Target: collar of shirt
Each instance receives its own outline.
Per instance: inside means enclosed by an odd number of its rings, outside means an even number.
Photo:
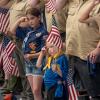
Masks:
[[[35,29],[31,27],[29,27],[30,32],[28,32],[27,36],[29,36],[29,34],[33,32],[36,33],[36,31],[40,31],[44,26],[43,27],[43,23],[39,23],[41,24],[36,28]]]

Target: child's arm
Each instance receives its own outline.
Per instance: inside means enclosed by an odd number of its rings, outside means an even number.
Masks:
[[[100,0],[92,0],[91,3],[87,6],[87,10],[86,8],[85,10],[81,15],[79,19],[80,22],[84,23],[90,21],[88,20],[89,16],[89,15],[92,10],[96,5],[100,3]]]
[[[44,55],[43,51],[41,51],[37,61],[36,67],[39,68],[42,66],[42,62],[44,57]]]
[[[21,18],[17,20],[13,26],[13,27],[10,28],[10,32],[13,34],[16,34],[16,30],[18,26],[20,26],[21,23],[26,22],[27,22],[27,18],[25,17],[21,17]]]
[[[37,62],[36,67],[39,68],[42,66],[42,62],[46,52],[46,47],[43,47],[38,58]]]
[[[30,60],[34,58],[38,58],[40,54],[40,52],[32,54],[25,54],[24,58],[26,59],[30,59]]]

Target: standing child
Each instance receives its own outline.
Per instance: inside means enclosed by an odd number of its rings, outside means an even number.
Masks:
[[[25,61],[26,71],[26,75],[30,84],[32,91],[34,95],[34,100],[42,100],[41,90],[42,80],[42,72],[39,68],[39,71],[36,67],[36,63],[42,47],[44,46],[45,40],[47,33],[47,32],[44,27],[42,23],[41,24],[40,15],[40,11],[38,9],[34,8],[31,8],[27,10],[26,13],[26,17],[23,17],[18,20],[13,27],[14,28],[11,30],[16,30],[17,27],[20,26],[21,23],[27,21],[29,22],[29,27],[26,28],[26,32],[27,34],[23,42],[23,47],[22,45]]]
[[[61,38],[61,37],[57,28],[55,25],[56,25],[55,19],[53,16],[53,23],[51,32],[48,37],[46,41],[47,54],[48,54],[46,65],[43,69],[45,70],[44,77],[44,85],[47,92],[47,100],[68,100],[67,97],[68,99],[67,91],[67,87],[65,86],[67,81],[66,82],[67,78],[68,68],[68,63],[67,58],[64,53],[62,49],[62,45],[63,45]],[[44,50],[42,50],[39,57],[37,62],[37,66],[38,68],[42,65],[42,61],[44,57]]]
[[[40,20],[40,12],[39,10],[35,8],[30,8],[32,9],[28,9],[26,13],[27,17],[27,18],[29,21],[30,29],[31,31],[29,32],[24,40],[23,45],[23,50],[26,61],[25,60],[26,66],[26,74],[32,89],[32,91],[34,95],[34,100],[42,100],[41,90],[42,80],[42,72],[41,70],[36,68],[36,64],[38,57],[40,53],[41,48],[44,46],[45,41],[45,37],[47,34],[47,32],[44,27]]]

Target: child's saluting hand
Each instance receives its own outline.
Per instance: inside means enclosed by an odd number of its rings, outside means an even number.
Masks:
[[[16,22],[20,22],[18,23],[20,24],[24,22],[28,22],[28,18],[26,17],[22,17]]]

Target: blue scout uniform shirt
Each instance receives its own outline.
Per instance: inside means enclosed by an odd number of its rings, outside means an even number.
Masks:
[[[41,23],[39,27],[38,28],[34,30],[33,28],[29,28],[32,30],[28,33],[27,34],[27,35],[24,40],[23,45],[23,52],[24,54],[28,54],[31,53],[32,49],[29,47],[29,43],[32,43],[36,45],[35,52],[35,53],[40,52],[42,47],[44,46],[45,40],[45,36],[49,35],[48,34],[48,33],[44,27],[42,23]],[[31,60],[32,63],[36,62],[37,58],[35,58]]]
[[[56,59],[56,64],[58,64],[62,72],[62,77],[59,76],[58,73],[57,73],[53,71],[52,70],[52,65],[53,61],[51,62],[50,69],[48,67],[45,71],[44,76],[44,83],[47,90],[48,90],[53,86],[57,86],[56,89],[55,93],[55,97],[61,97],[63,94],[63,85],[58,83],[58,81],[63,81],[67,82],[68,67],[68,63],[67,58],[64,54],[60,56]]]

